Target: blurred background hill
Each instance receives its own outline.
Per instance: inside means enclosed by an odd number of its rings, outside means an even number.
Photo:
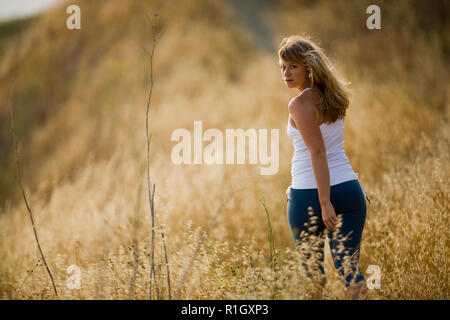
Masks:
[[[150,218],[145,190],[145,109],[150,83],[150,61],[147,53],[152,47],[152,30],[147,14],[164,33],[157,42],[153,64],[154,86],[150,110],[151,152],[151,177],[156,186],[157,225],[165,227],[174,282],[180,277],[183,264],[192,253],[201,230],[230,191],[243,187],[221,214],[183,292],[183,298],[298,298],[288,286],[267,291],[248,288],[248,255],[267,261],[267,220],[256,189],[260,184],[268,206],[277,249],[293,247],[286,219],[285,190],[290,183],[291,142],[285,133],[288,115],[287,102],[298,93],[285,87],[277,65],[277,48],[283,37],[293,34],[309,34],[326,50],[341,77],[351,82],[351,102],[345,125],[345,151],[371,198],[361,252],[362,271],[372,264],[380,265],[383,275],[383,289],[373,293],[372,298],[428,299],[449,298],[448,263],[448,238],[449,108],[450,1],[380,1],[381,30],[366,29],[368,1],[330,1],[284,0],[239,2],[222,0],[140,1],[63,1],[39,15],[0,23],[0,251],[0,294],[2,298],[52,298],[51,285],[39,260],[30,225],[16,180],[8,104],[9,98],[14,109],[25,184],[32,203],[43,247],[65,298],[127,298],[134,231],[140,240],[141,273],[133,298],[145,298],[147,290]],[[259,165],[174,165],[171,161],[171,132],[180,127],[193,132],[193,120],[202,120],[205,128],[278,128],[280,132],[280,166],[276,176],[260,176]],[[82,291],[65,290],[66,268],[73,263],[81,267],[86,277]],[[66,6],[77,3],[81,9],[81,30],[66,29]],[[339,283],[331,275],[329,298],[340,298]],[[229,271],[238,265],[243,269],[240,277]],[[327,272],[334,268],[328,254]]]

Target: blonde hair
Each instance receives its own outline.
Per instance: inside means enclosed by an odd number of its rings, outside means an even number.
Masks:
[[[347,109],[349,105],[349,92],[347,88],[348,83],[341,80],[332,72],[334,68],[332,64],[326,56],[323,49],[318,46],[315,42],[306,37],[298,35],[294,35],[285,38],[281,41],[278,53],[280,58],[286,62],[303,64],[306,67],[310,86],[312,90],[316,92],[320,98],[319,111],[323,117],[325,123],[332,123],[341,118],[345,117]]]

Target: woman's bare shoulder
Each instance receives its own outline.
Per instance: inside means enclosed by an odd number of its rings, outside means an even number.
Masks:
[[[295,97],[289,102],[288,106],[290,113],[299,112],[294,109],[303,109],[303,112],[312,112],[316,118],[316,122],[320,125],[322,121],[319,110],[319,98],[317,94],[313,90],[309,90],[300,95]]]

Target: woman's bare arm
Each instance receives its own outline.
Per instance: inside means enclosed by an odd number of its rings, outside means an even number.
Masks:
[[[326,150],[321,131],[316,119],[314,101],[312,96],[306,94],[292,100],[289,104],[289,110],[294,121],[310,153],[312,167],[316,178],[318,189],[320,204],[330,201],[330,181],[329,170],[326,155]]]
[[[315,115],[315,103],[313,95],[302,95],[294,99],[289,104],[289,110],[294,121],[310,153],[311,163],[317,183],[319,200],[322,211],[322,217],[325,224],[329,230],[334,231],[337,223],[337,218],[330,200],[330,177],[326,154],[326,150],[318,122]]]

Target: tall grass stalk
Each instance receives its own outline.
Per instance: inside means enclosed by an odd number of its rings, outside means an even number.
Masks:
[[[161,225],[161,234],[163,243],[164,255],[166,267],[167,275],[168,294],[168,299],[171,300],[171,290],[170,275],[170,271],[167,253],[165,238],[164,231]]]
[[[32,226],[35,239],[41,256],[52,283],[55,295],[58,296],[57,289],[54,281],[53,276],[49,268],[42,249],[39,240],[33,216],[31,207],[31,203],[29,204],[23,187],[20,166],[20,161],[19,152],[17,146],[15,128],[14,113],[12,105],[12,89],[9,98],[9,103],[11,122],[11,126],[15,158],[16,168],[16,174],[18,183],[20,187],[27,210],[28,211]]]
[[[276,253],[274,241],[273,232],[268,209],[266,205],[265,198],[259,184],[256,185],[257,189],[260,199],[260,201],[265,211],[268,224],[269,235],[268,236],[269,247],[270,259],[270,265],[272,269],[275,267],[276,259]]]
[[[154,264],[154,257],[155,235],[155,223],[154,204],[154,200],[155,184],[153,184],[153,189],[151,188],[150,179],[150,151],[151,133],[149,133],[149,112],[152,94],[153,86],[153,58],[156,42],[162,33],[164,29],[163,27],[157,34],[153,36],[152,49],[150,56],[150,87],[147,104],[145,111],[146,121],[146,129],[147,159],[147,181],[149,204],[151,215],[152,230],[151,231],[151,264],[149,280],[149,299],[153,298],[152,297],[152,287],[153,277],[156,277],[155,273]],[[154,27],[153,23],[148,15],[147,16],[152,26],[152,32],[153,34]],[[157,285],[155,280],[155,287]],[[157,14],[154,15],[157,17]],[[156,289],[158,291],[157,286]]]

